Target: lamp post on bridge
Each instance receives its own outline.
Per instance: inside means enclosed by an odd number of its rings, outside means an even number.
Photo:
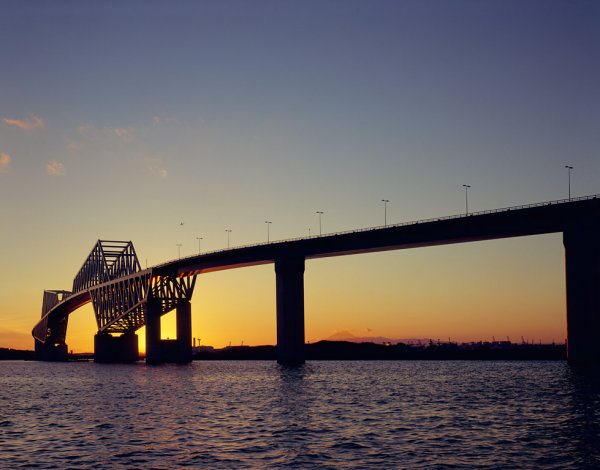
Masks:
[[[229,250],[230,246],[230,233],[233,231],[229,229],[226,229],[225,231],[227,234],[227,247]]]
[[[384,203],[384,227],[388,226],[387,225],[387,205],[390,201],[386,199],[383,199],[380,201]]]
[[[181,259],[181,249],[182,245],[181,243],[177,243],[176,245],[178,248],[178,258]]]
[[[196,237],[196,238],[198,241],[198,255],[202,254],[201,253],[201,240],[203,240],[203,237]]]
[[[569,165],[565,165],[565,167],[568,171],[568,196],[569,202],[571,199],[571,170],[575,169],[574,168],[574,167]]]
[[[324,213],[323,211],[316,211],[319,217],[319,234],[321,237],[322,233],[322,222],[321,224],[322,219],[321,218]]]
[[[469,212],[468,205],[468,189],[472,186],[464,184],[462,185],[465,189],[465,206],[466,214],[467,216]]]
[[[270,224],[273,222],[269,221],[265,221],[265,223],[267,226],[267,243],[271,242],[270,241]]]

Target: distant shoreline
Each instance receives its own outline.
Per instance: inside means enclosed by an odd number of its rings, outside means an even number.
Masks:
[[[320,341],[306,345],[306,360],[313,360],[566,360],[566,349],[564,345],[541,344],[516,344],[505,342],[486,343],[488,342],[459,344],[455,343],[431,343],[424,345],[410,345],[404,344],[388,345],[372,343],[356,343],[345,341]],[[194,360],[243,360],[248,359],[261,360],[276,360],[276,346],[234,346],[221,349],[206,349],[194,352]]]
[[[410,345],[401,343],[393,345],[370,343],[356,343],[345,341],[318,341],[320,342],[306,344],[306,360],[313,360],[554,360],[566,360],[566,345],[499,342],[457,343],[431,343],[423,345]],[[217,349],[208,347],[194,348],[193,360],[276,360],[276,346],[265,345],[263,346],[233,346]],[[35,360],[34,351],[0,348],[0,360]],[[70,354],[70,360],[93,360],[93,353]]]

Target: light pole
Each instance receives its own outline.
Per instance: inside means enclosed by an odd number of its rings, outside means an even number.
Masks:
[[[265,221],[265,223],[267,226],[267,243],[271,242],[270,241],[270,224],[273,222],[269,221]]]
[[[472,186],[464,184],[462,185],[465,189],[465,200],[466,214],[467,216],[469,212],[468,207],[468,189]]]
[[[233,231],[229,229],[224,230],[226,231],[227,235],[227,247],[229,250],[230,246],[230,233]]]
[[[571,200],[571,170],[575,168],[573,166],[565,165],[565,167],[568,171],[568,199]]]
[[[178,248],[178,256],[180,260],[181,258],[181,249],[182,245],[181,243],[177,243],[176,245]]]
[[[323,211],[316,211],[319,217],[319,234],[321,237],[322,233],[322,229],[321,218],[324,213]]]
[[[196,238],[198,241],[198,253],[200,256],[201,250],[201,240],[203,240],[203,237],[196,237]]]
[[[383,199],[380,201],[384,203],[384,227],[388,226],[387,225],[387,203],[391,202],[390,201],[386,199]]]

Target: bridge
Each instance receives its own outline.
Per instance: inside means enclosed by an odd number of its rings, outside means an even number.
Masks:
[[[123,362],[139,360],[136,330],[146,326],[146,362],[150,364],[165,362],[187,363],[191,361],[191,301],[197,276],[215,271],[274,263],[276,279],[277,360],[285,364],[303,363],[304,359],[304,276],[305,260],[326,257],[562,232],[565,251],[567,329],[568,360],[573,363],[600,362],[600,194],[584,197],[533,204],[324,235],[254,245],[216,251],[171,261],[142,270],[132,242],[99,240],[75,277],[72,290],[48,290],[44,292],[41,319],[32,330],[37,358],[41,360],[64,360],[67,355],[66,335],[69,313],[92,301],[98,328],[95,338],[95,360],[101,362]],[[161,340],[160,327],[161,316],[176,309],[177,340]]]

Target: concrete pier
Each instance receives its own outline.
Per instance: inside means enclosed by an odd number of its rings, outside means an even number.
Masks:
[[[127,363],[139,361],[138,336],[134,333],[126,333],[119,336],[112,336],[106,333],[97,333],[94,338],[94,362],[103,363]]]
[[[173,340],[161,340],[161,329],[160,318],[161,312],[160,303],[155,300],[149,300],[147,308],[146,329],[146,364],[174,363],[185,364],[192,362],[192,350],[191,305],[189,301],[185,300],[180,301],[176,308],[176,318],[177,338]]]
[[[192,337],[191,314],[191,304],[189,300],[185,300],[178,303],[176,311],[176,322],[178,351],[178,356],[174,362],[183,364],[192,362]]]
[[[63,362],[68,360],[68,349],[66,344],[62,343],[58,344],[54,344],[48,341],[45,344],[35,339],[34,343],[35,351],[35,356],[36,360],[44,361],[59,362]]]
[[[161,336],[161,306],[159,301],[150,298],[147,303],[146,312],[146,364],[159,364],[164,362],[162,353]]]
[[[303,257],[287,257],[275,259],[276,283],[277,336],[277,361],[281,364],[291,365],[304,363],[305,359],[304,298],[304,278],[305,261]]]
[[[563,238],[565,249],[566,281],[567,324],[567,350],[568,362],[576,364],[600,364],[600,222],[592,225],[579,224],[564,231]]]

